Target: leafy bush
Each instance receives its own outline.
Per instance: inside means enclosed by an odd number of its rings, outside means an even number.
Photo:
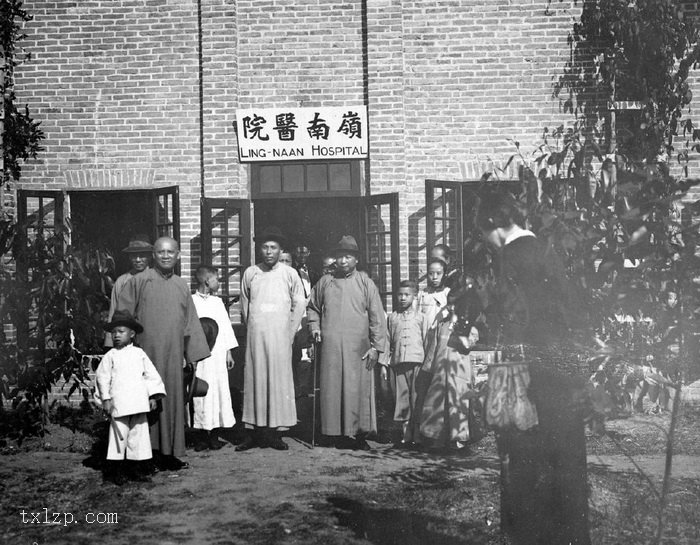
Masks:
[[[691,69],[700,59],[695,21],[685,19],[676,2],[669,0],[608,0],[581,2],[581,17],[575,21],[569,36],[571,53],[560,77],[554,83],[553,94],[573,117],[571,126],[544,127],[541,143],[530,157],[521,151],[520,143],[514,141],[515,152],[511,160],[524,164],[520,181],[507,186],[519,199],[528,219],[528,226],[563,260],[578,303],[571,312],[584,317],[604,355],[616,354],[634,365],[652,360],[666,372],[679,365],[686,378],[699,370],[690,367],[691,355],[698,351],[696,333],[700,328],[700,261],[697,255],[698,231],[694,216],[700,209],[699,203],[688,203],[689,189],[698,182],[687,179],[691,151],[700,151],[700,132],[685,114],[692,98],[687,81]],[[634,108],[621,125],[618,101],[634,102]],[[630,316],[624,336],[615,316]],[[666,302],[672,292],[677,302],[672,308]],[[674,162],[683,167],[673,171]],[[497,177],[498,171],[485,177]]]
[[[22,161],[36,157],[43,149],[40,142],[45,138],[39,123],[31,117],[28,107],[17,108],[13,74],[15,67],[31,57],[30,53],[24,51],[17,45],[27,36],[22,30],[22,23],[31,21],[32,17],[24,8],[22,0],[0,0],[0,47],[4,55],[1,86],[4,110],[4,130],[2,134],[2,148],[4,163],[4,168],[0,175],[0,186],[11,180],[20,178]]]
[[[0,289],[0,321],[5,324],[13,324],[17,342],[8,337],[5,331],[0,332],[0,341],[3,351],[0,373],[5,385],[1,395],[10,401],[15,412],[25,416],[16,422],[19,426],[5,432],[20,440],[27,435],[40,433],[48,412],[47,397],[52,385],[62,380],[69,384],[67,395],[71,395],[84,384],[102,349],[104,317],[109,307],[109,293],[111,282],[108,272],[113,269],[113,258],[105,252],[86,244],[66,245],[65,233],[45,234],[41,226],[35,226],[33,237],[24,236],[26,225],[21,233],[15,235],[12,251],[19,272],[15,276],[4,270],[5,278]]]

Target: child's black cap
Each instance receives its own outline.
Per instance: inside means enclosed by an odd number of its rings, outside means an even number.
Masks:
[[[104,329],[108,332],[118,326],[126,326],[138,333],[144,332],[141,324],[136,321],[129,311],[125,310],[116,310],[113,315],[111,322],[105,325]]]

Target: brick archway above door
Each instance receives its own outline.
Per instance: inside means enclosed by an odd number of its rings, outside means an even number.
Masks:
[[[66,184],[70,189],[98,189],[103,188],[108,189],[135,188],[150,188],[155,185],[156,175],[156,170],[151,168],[142,168],[140,169],[91,169],[69,170],[64,172]]]

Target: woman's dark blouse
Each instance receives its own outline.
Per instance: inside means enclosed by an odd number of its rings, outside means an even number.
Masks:
[[[568,317],[566,313],[568,295],[565,288],[565,277],[561,264],[554,252],[546,252],[542,244],[532,235],[518,237],[504,246],[502,255],[499,288],[499,301],[503,327],[504,343],[509,344],[548,344],[563,337],[567,330]]]

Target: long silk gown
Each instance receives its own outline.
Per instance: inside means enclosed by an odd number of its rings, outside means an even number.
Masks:
[[[371,346],[381,352],[386,352],[387,334],[385,314],[377,287],[365,272],[354,271],[346,276],[323,276],[313,288],[307,310],[310,331],[320,330],[322,335],[320,374],[320,398],[321,430],[323,434],[333,436],[354,436],[360,433],[376,431],[376,409],[374,387],[374,370],[366,370],[366,361],[361,358]]]
[[[432,377],[419,413],[421,434],[443,446],[455,441],[465,442],[470,439],[469,418],[470,401],[468,395],[473,388],[473,371],[469,355],[461,353],[448,345],[452,330],[452,323],[449,318],[435,324],[431,331],[423,367]]]
[[[166,455],[183,456],[185,452],[185,421],[183,375],[183,360],[194,362],[208,357],[210,353],[188,286],[185,281],[176,275],[165,276],[155,268],[146,270],[128,280],[118,297],[117,310],[128,310],[143,327],[145,331],[137,336],[137,341],[151,360],[165,383],[167,397],[162,400],[162,410],[156,423],[150,428],[152,448]]]
[[[305,298],[303,286],[297,272],[286,265],[278,263],[270,269],[263,265],[255,265],[246,269],[241,280],[241,299],[243,315],[247,328],[246,362],[244,375],[243,423],[254,426],[275,428],[295,426],[297,421],[292,365],[292,343],[304,311]]]

